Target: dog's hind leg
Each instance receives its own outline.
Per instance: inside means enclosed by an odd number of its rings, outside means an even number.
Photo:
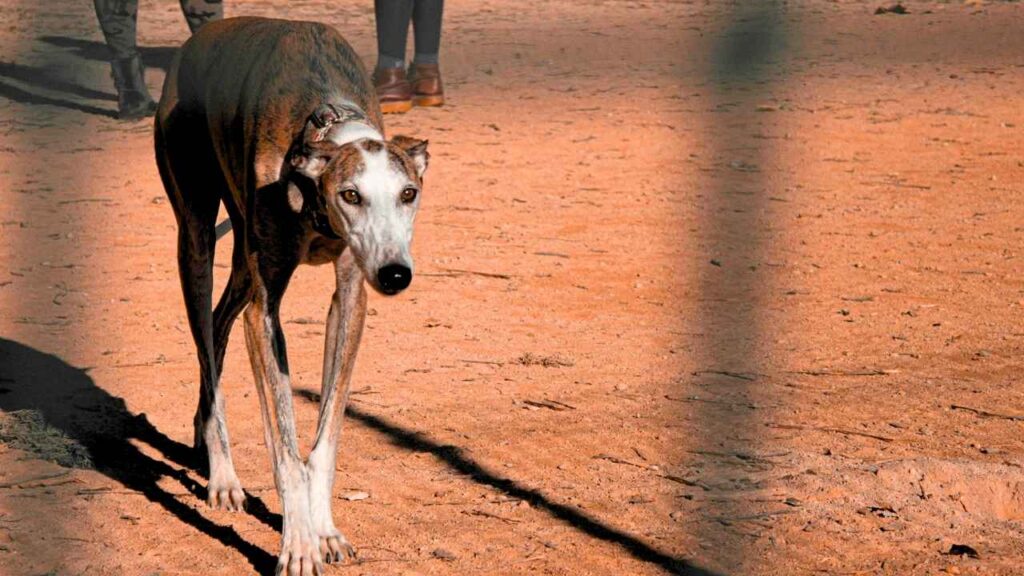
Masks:
[[[240,509],[244,502],[244,494],[232,463],[222,395],[219,384],[220,369],[223,353],[218,356],[215,347],[212,302],[216,215],[221,197],[227,193],[227,184],[211,150],[204,150],[203,142],[208,142],[208,133],[194,122],[179,118],[170,131],[158,122],[156,133],[157,161],[164,184],[178,222],[178,267],[189,324],[196,347],[200,370],[200,395],[195,419],[197,451],[206,450],[209,479],[207,501],[214,508]]]
[[[205,387],[196,414],[196,445],[205,445],[211,465],[211,471],[208,495],[209,504],[216,508],[240,509],[244,504],[245,497],[232,464],[222,395],[219,380],[223,374],[224,358],[233,323],[250,298],[252,282],[245,255],[244,226],[235,226],[231,274],[213,314],[213,349],[216,380],[212,380],[213,388],[207,394]],[[212,464],[215,459],[219,460],[219,465]]]
[[[334,524],[331,508],[336,455],[342,420],[350,388],[350,379],[364,323],[366,307],[366,293],[362,272],[356,264],[350,250],[346,250],[335,264],[337,287],[332,299],[327,321],[320,410],[317,435],[308,461],[310,472],[310,503],[313,525],[319,536],[321,552],[328,563],[340,561],[345,557],[354,557],[356,551]]]
[[[226,198],[225,204],[232,218],[238,225],[232,226],[233,232],[232,266],[230,278],[213,313],[213,330],[216,366],[218,374],[222,374],[224,357],[233,324],[239,314],[251,298],[252,279],[246,258],[246,244],[244,227],[231,200]]]

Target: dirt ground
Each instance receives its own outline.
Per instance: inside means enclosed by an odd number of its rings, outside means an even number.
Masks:
[[[359,564],[327,568],[333,574],[1017,574],[1024,559],[1024,392],[1019,384],[1024,294],[1022,171],[1024,15],[1014,3],[906,2],[910,14],[873,14],[879,2],[456,1],[446,7],[443,59],[450,105],[387,118],[388,131],[428,137],[433,155],[413,249],[418,271],[410,291],[392,299],[372,295],[338,467],[334,517],[361,554]],[[280,519],[245,345],[236,326],[223,379],[236,468],[251,498],[246,514],[209,510],[189,451],[198,373],[176,275],[174,222],[154,166],[149,121],[126,125],[111,118],[115,104],[91,3],[6,0],[0,12],[0,440],[0,575],[239,574],[273,571]],[[313,433],[331,270],[304,267],[291,285],[284,309],[301,442],[307,447]],[[320,20],[337,26],[371,64],[375,53],[371,2],[227,0],[227,13]],[[155,95],[171,53],[188,35],[176,1],[142,0],[140,34]],[[218,286],[224,282],[230,239],[218,246]],[[954,545],[969,546],[977,555],[949,553]]]

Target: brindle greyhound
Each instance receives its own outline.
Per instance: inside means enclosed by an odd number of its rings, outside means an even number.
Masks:
[[[370,79],[353,50],[337,31],[323,24],[239,17],[209,24],[185,43],[168,72],[155,125],[156,160],[178,223],[178,263],[190,327],[198,352],[202,388],[195,418],[195,446],[207,450],[210,506],[240,509],[245,497],[232,463],[219,380],[231,325],[243,308],[246,341],[260,398],[265,434],[285,518],[277,572],[303,576],[322,572],[322,564],[354,555],[354,549],[335,527],[330,509],[336,452],[352,371],[365,317],[366,295],[364,280],[382,294],[393,295],[408,287],[413,273],[409,246],[428,154],[426,141],[400,136],[385,141],[379,106]],[[285,344],[278,309],[291,275],[298,265],[333,262],[337,283],[328,315],[318,431],[308,460],[301,457],[296,438]],[[231,219],[234,241],[231,276],[216,308],[211,311],[216,217],[222,201]]]

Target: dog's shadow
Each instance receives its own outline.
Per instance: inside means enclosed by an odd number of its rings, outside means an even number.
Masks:
[[[29,423],[24,432],[33,436],[30,443],[38,455],[66,466],[92,467],[129,489],[137,491],[181,520],[245,556],[260,574],[273,574],[277,561],[271,554],[243,539],[233,528],[216,524],[157,485],[162,477],[174,478],[197,498],[206,501],[206,489],[190,477],[186,469],[200,470],[191,448],[168,437],[155,428],[143,414],[131,414],[123,401],[99,388],[85,370],[73,367],[57,357],[7,339],[0,338],[0,410],[4,411],[5,435],[10,435],[11,422]],[[247,493],[247,513],[280,532],[281,516],[271,512],[258,497]],[[132,439],[145,443],[159,451],[167,461],[158,460],[145,455],[131,443]],[[41,422],[68,437],[63,440],[55,433],[48,442],[46,432],[38,429]],[[47,453],[49,443],[53,449]]]
[[[651,546],[631,534],[608,525],[576,508],[559,502],[536,489],[528,487],[471,458],[461,447],[437,442],[417,431],[405,428],[383,417],[363,410],[357,405],[350,404],[346,411],[346,416],[379,433],[395,446],[417,453],[431,453],[453,471],[468,477],[478,484],[489,486],[511,497],[530,503],[533,508],[543,511],[551,517],[591,537],[613,544],[636,559],[659,567],[667,573],[683,576],[723,576],[682,558],[675,557]],[[295,389],[295,395],[308,402],[319,403],[320,394],[306,389]]]
[[[245,556],[258,573],[274,574],[277,558],[243,539],[233,528],[214,523],[157,484],[163,476],[175,479],[197,498],[206,501],[206,490],[189,476],[188,469],[200,471],[191,448],[166,436],[154,427],[143,414],[131,414],[123,401],[98,387],[86,371],[72,366],[55,356],[0,337],[0,409],[4,414],[1,424],[30,416],[65,435],[74,449],[68,450],[58,444],[51,455],[37,436],[31,443],[36,454],[67,466],[91,466],[129,489],[137,491],[179,519]],[[407,450],[432,453],[449,467],[479,483],[526,501],[560,521],[591,537],[611,543],[635,558],[657,566],[669,573],[697,576],[718,576],[712,572],[653,548],[634,536],[609,526],[579,510],[556,501],[537,490],[526,487],[470,458],[459,447],[438,443],[417,432],[350,405],[347,416],[381,434],[396,446]],[[258,497],[247,493],[247,512],[268,526],[280,532],[282,517],[270,511]],[[166,461],[157,460],[144,454],[131,443],[132,439],[149,445],[161,453]],[[294,394],[305,401],[318,402],[318,393],[298,388]],[[10,442],[8,431],[0,425],[0,441]]]

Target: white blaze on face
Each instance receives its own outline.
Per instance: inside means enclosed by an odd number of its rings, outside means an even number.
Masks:
[[[413,265],[410,249],[414,221],[418,200],[406,205],[401,200],[402,191],[415,183],[401,165],[391,161],[387,147],[383,143],[379,150],[371,152],[357,142],[362,161],[361,169],[357,171],[351,182],[362,198],[360,205],[343,205],[343,211],[348,229],[348,237],[357,258],[363,264],[365,274],[375,279],[378,271],[383,267],[393,264],[403,265],[412,271]]]

